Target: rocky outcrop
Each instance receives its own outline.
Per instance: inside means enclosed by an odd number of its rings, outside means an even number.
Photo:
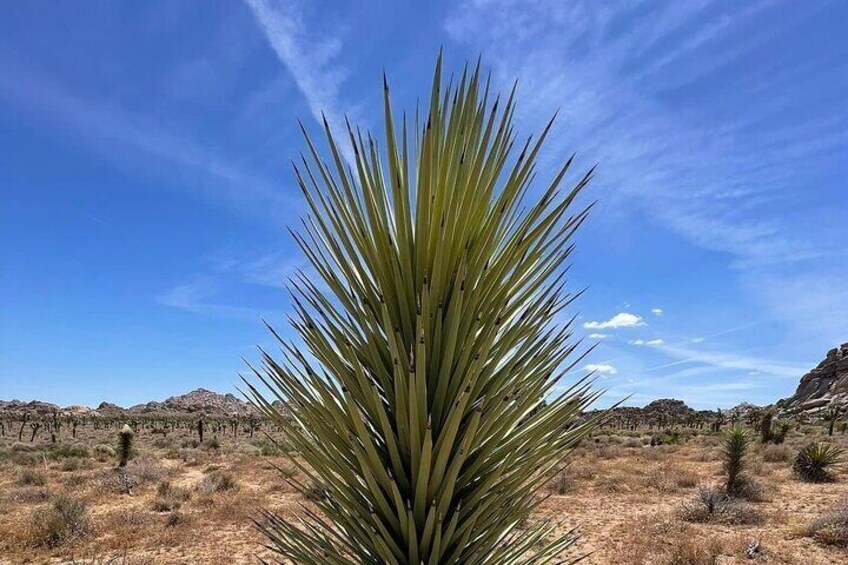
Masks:
[[[135,406],[129,409],[130,413],[148,414],[153,413],[202,414],[213,416],[247,416],[255,413],[252,406],[231,394],[219,394],[202,388],[182,395],[171,397],[163,402],[152,402],[142,405]]]
[[[815,368],[803,376],[794,395],[777,403],[780,409],[787,412],[801,412],[816,411],[833,404],[848,407],[848,343],[844,343],[840,347],[829,350],[823,361]]]
[[[52,415],[61,411],[60,407],[54,404],[35,400],[27,402],[23,402],[19,400],[12,400],[10,401],[0,401],[0,412],[15,413],[23,413],[36,414],[42,416]]]
[[[220,394],[204,389],[199,389],[185,394],[171,397],[163,401],[153,401],[128,408],[124,408],[112,403],[101,402],[95,410],[84,406],[70,406],[62,409],[57,405],[39,401],[22,402],[18,400],[6,401],[0,400],[0,413],[15,414],[27,413],[31,415],[48,416],[56,413],[69,416],[116,417],[151,415],[177,416],[184,415],[204,415],[212,417],[234,417],[247,416],[258,413],[253,406],[231,394]]]

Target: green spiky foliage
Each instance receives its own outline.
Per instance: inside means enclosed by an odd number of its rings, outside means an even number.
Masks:
[[[534,493],[556,473],[563,456],[597,424],[577,417],[597,396],[585,379],[566,387],[556,384],[577,362],[570,321],[557,328],[554,318],[576,297],[563,291],[564,264],[573,249],[572,237],[589,210],[570,211],[575,197],[591,176],[591,170],[567,190],[560,190],[572,160],[568,160],[535,202],[527,194],[550,122],[539,138],[513,151],[514,94],[493,101],[477,67],[443,88],[439,57],[426,114],[414,117],[410,136],[405,115],[398,128],[385,84],[385,142],[381,150],[371,135],[347,127],[351,154],[347,159],[325,120],[328,162],[303,130],[310,154],[295,165],[295,174],[310,209],[301,231],[293,234],[323,284],[301,273],[290,283],[298,316],[292,321],[306,352],[279,337],[282,361],[263,352],[263,364],[247,382],[253,401],[284,428],[301,458],[291,459],[309,481],[296,487],[311,492],[319,513],[303,510],[308,518],[300,525],[271,514],[259,525],[277,554],[298,564],[512,564],[552,562],[574,539],[551,523],[526,521],[540,499]],[[287,419],[269,403],[275,396],[286,406]],[[273,397],[256,390],[257,378],[274,393]]]
[[[817,441],[809,444],[799,451],[793,465],[794,472],[802,479],[814,483],[826,482],[833,479],[832,470],[844,463],[843,458],[844,450],[840,447],[829,442]]]
[[[773,409],[766,409],[760,421],[760,429],[761,443],[765,444],[771,442],[774,438],[773,423],[775,412]]]
[[[745,485],[743,474],[745,466],[745,457],[750,439],[748,432],[742,426],[736,425],[727,432],[724,439],[723,448],[724,461],[723,462],[723,468],[725,479],[725,490],[728,495],[735,496],[741,492]]]
[[[126,465],[131,456],[133,439],[134,435],[133,431],[128,425],[124,425],[119,434],[118,450],[119,460],[119,467],[124,468]]]

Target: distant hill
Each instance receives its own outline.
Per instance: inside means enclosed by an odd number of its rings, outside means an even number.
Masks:
[[[231,394],[221,394],[201,388],[182,395],[174,396],[162,401],[154,401],[125,408],[104,401],[95,409],[82,406],[71,406],[62,408],[57,405],[40,401],[23,402],[18,400],[0,401],[0,412],[40,414],[44,416],[53,414],[57,412],[69,415],[82,415],[98,417],[104,416],[161,415],[176,415],[201,414],[212,417],[217,416],[246,416],[257,413],[253,406]]]
[[[831,404],[836,404],[848,408],[848,342],[829,351],[819,365],[802,377],[794,395],[778,402],[777,406],[781,409],[788,412],[807,412],[820,410]]]

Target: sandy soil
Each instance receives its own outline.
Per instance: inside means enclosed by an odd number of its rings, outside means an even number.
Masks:
[[[94,446],[107,440],[92,431],[82,433],[76,443],[87,446],[90,457],[60,457],[46,445],[16,444],[10,436],[0,440],[0,563],[209,564],[258,563],[257,556],[272,557],[252,523],[262,508],[293,517],[307,501],[293,490],[271,464],[291,468],[283,456],[261,454],[262,444],[252,445],[247,438],[221,438],[220,447],[192,446],[190,437],[139,437],[139,453],[127,468],[131,488],[117,479],[114,459],[107,455],[96,456]],[[740,523],[720,519],[702,523],[684,520],[685,508],[693,506],[700,486],[720,484],[721,464],[718,436],[697,436],[679,445],[644,446],[647,430],[640,433],[601,435],[575,453],[572,462],[555,483],[533,519],[551,518],[562,522],[562,531],[576,526],[581,534],[570,555],[589,554],[584,564],[669,564],[755,563],[816,565],[848,563],[848,550],[822,544],[805,535],[810,522],[848,499],[848,474],[841,473],[833,483],[811,484],[800,481],[791,473],[791,461],[798,448],[811,438],[797,433],[781,446],[752,445],[748,473],[760,487],[762,501],[746,503],[747,513]],[[87,529],[79,538],[45,543],[44,517],[58,495],[82,500],[88,512]],[[759,550],[752,561],[746,558],[746,549],[757,543]],[[834,440],[848,446],[841,435]]]

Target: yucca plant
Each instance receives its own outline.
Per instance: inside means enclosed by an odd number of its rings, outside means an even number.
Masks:
[[[569,212],[579,191],[590,180],[591,170],[566,191],[559,189],[573,160],[569,158],[534,202],[527,201],[537,157],[551,123],[536,141],[528,140],[514,156],[514,88],[506,100],[490,99],[488,79],[483,85],[479,66],[442,88],[440,56],[426,113],[397,127],[384,81],[385,142],[381,150],[373,137],[347,125],[351,154],[347,159],[325,120],[328,161],[303,130],[310,153],[293,168],[310,210],[300,233],[292,233],[320,279],[300,273],[292,278],[291,289],[298,316],[291,321],[306,350],[274,334],[281,345],[281,361],[262,351],[262,365],[247,382],[250,398],[284,429],[297,454],[291,461],[309,481],[296,487],[321,493],[301,525],[269,513],[259,525],[272,551],[298,564],[512,564],[552,562],[574,539],[551,523],[526,520],[540,500],[535,493],[557,473],[563,456],[598,423],[577,417],[597,396],[585,378],[564,388],[559,379],[576,365],[571,320],[557,328],[557,317],[576,295],[563,293],[564,264],[573,249],[572,237],[589,211]],[[285,416],[270,403],[275,396],[285,408]],[[258,378],[274,395],[257,391]]]
[[[831,481],[833,477],[831,471],[844,463],[842,458],[844,451],[841,447],[827,442],[812,442],[799,451],[793,465],[794,472],[804,480],[816,483]]]
[[[725,479],[725,490],[728,495],[733,496],[739,495],[745,487],[745,480],[743,476],[743,472],[745,467],[745,457],[750,439],[748,432],[742,426],[736,425],[726,433],[723,445],[723,468]]]

